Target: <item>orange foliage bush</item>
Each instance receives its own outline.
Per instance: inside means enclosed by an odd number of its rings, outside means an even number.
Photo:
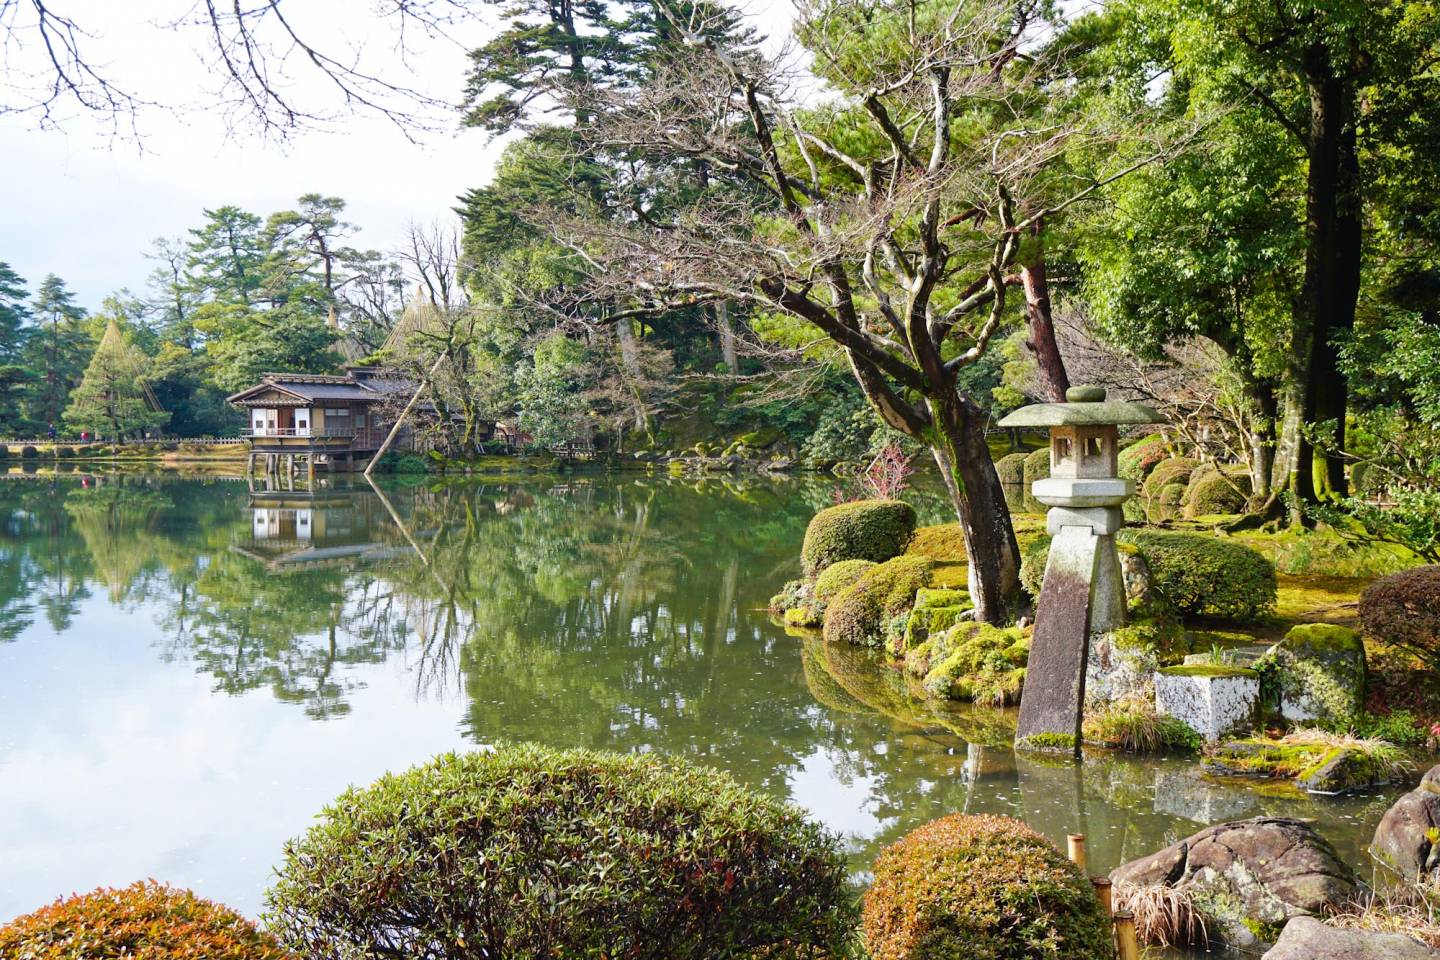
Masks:
[[[1114,960],[1111,926],[1088,878],[1042,836],[1017,820],[996,816],[969,816],[956,814],[923,825],[883,851],[875,863],[874,882],[863,897],[863,935],[871,960],[1047,960]]]
[[[293,960],[269,935],[259,931],[252,922],[226,907],[198,897],[191,892],[145,880],[122,889],[103,888],[62,899],[0,927],[0,956],[8,960],[233,960]]]

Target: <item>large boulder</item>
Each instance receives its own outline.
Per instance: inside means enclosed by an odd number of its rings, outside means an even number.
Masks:
[[[1165,886],[1189,895],[1199,909],[1215,920],[1220,936],[1236,946],[1245,947],[1274,939],[1281,927],[1293,917],[1314,915],[1349,900],[1356,888],[1355,877],[1330,844],[1308,824],[1296,819],[1259,817],[1211,826],[1156,853],[1121,866],[1110,875],[1114,881],[1139,886]]]
[[[1261,960],[1436,960],[1440,953],[1402,934],[1373,932],[1332,927],[1312,917],[1300,916],[1288,922],[1275,946],[1264,954]]]
[[[1417,788],[1403,795],[1385,814],[1377,827],[1370,850],[1375,859],[1407,881],[1423,881],[1440,884],[1440,843],[1433,839],[1440,835],[1440,766],[1435,766],[1426,773]]]

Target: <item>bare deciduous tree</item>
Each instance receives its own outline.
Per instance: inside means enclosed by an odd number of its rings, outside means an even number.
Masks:
[[[633,303],[637,313],[685,303],[729,302],[809,323],[840,348],[865,395],[887,424],[930,447],[950,489],[970,557],[970,585],[980,619],[999,623],[1018,593],[1018,550],[986,441],[986,413],[957,383],[961,369],[980,360],[1002,324],[1023,238],[1039,224],[1165,152],[1161,146],[1099,180],[1072,181],[1060,197],[1043,178],[1075,140],[1105,136],[1043,106],[1048,86],[1064,82],[1060,65],[1038,51],[1042,4],[984,0],[929,4],[804,0],[796,29],[816,57],[816,71],[834,88],[831,100],[807,109],[796,99],[783,63],[719,46],[694,18],[661,4],[670,21],[693,44],[686,56],[656,67],[653,83],[622,98],[594,89],[581,133],[594,152],[625,156],[620,173],[637,170],[633,218],[598,220],[552,210],[540,215],[547,229],[590,269],[589,303]],[[651,168],[688,162],[731,174],[723,189],[707,190],[681,208],[649,209],[641,189]]]

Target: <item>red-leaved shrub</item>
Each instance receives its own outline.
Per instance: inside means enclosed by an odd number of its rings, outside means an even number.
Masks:
[[[122,889],[103,888],[62,899],[0,927],[0,956],[8,960],[195,960],[292,960],[291,955],[244,917],[226,907],[198,897],[191,892],[145,880]]]
[[[1440,669],[1440,565],[1429,565],[1402,571],[1376,580],[1363,591],[1359,604],[1359,618],[1365,633],[1375,638],[1419,656],[1435,669]]]
[[[1111,924],[1084,873],[1040,835],[1016,819],[994,816],[971,816],[955,814],[925,824],[881,852],[875,866],[874,881],[863,899],[863,935],[871,960],[938,960],[963,957],[969,960],[1113,960]]]

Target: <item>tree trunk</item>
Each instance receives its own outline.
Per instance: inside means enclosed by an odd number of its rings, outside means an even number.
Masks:
[[[934,450],[956,510],[969,560],[969,587],[978,621],[998,625],[1008,623],[1019,597],[1019,552],[1003,490],[991,458],[984,430],[985,414],[977,405],[953,391],[946,397],[929,401],[943,445]]]
[[[1337,447],[1343,443],[1347,385],[1339,369],[1335,338],[1353,328],[1360,283],[1361,239],[1357,150],[1353,125],[1353,85],[1336,74],[1327,47],[1318,43],[1306,51],[1304,64],[1310,97],[1306,207],[1306,249],[1297,350],[1304,350],[1304,373],[1301,418],[1305,425],[1333,421]],[[1299,504],[1315,502],[1320,496],[1343,493],[1345,486],[1343,463],[1337,456],[1317,453],[1310,438],[1300,436],[1291,487]]]
[[[1029,329],[1028,346],[1035,356],[1050,402],[1063,402],[1070,382],[1056,341],[1046,268],[1042,226],[1038,222],[1033,229],[1033,250],[1019,268],[1026,301],[1026,311]]]
[[[634,412],[634,430],[648,434],[648,415],[638,388],[640,369],[637,346],[633,328],[629,320],[625,319],[616,323],[617,334],[620,350],[622,369],[632,401]]]
[[[738,374],[739,370],[734,327],[729,315],[728,302],[721,300],[715,303],[715,310],[724,362],[729,373],[733,376]]]

